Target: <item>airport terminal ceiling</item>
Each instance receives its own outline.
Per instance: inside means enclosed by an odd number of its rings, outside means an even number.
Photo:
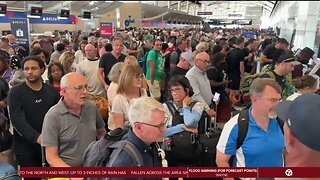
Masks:
[[[164,11],[165,12],[169,7],[171,11],[178,11],[186,13],[188,8],[188,14],[193,15],[197,15],[196,12],[213,12],[212,16],[224,16],[224,13],[237,13],[247,15],[246,9],[252,7],[262,8],[262,16],[269,17],[272,12],[277,1],[142,1],[140,2],[147,5],[147,4],[162,7],[163,11],[148,7],[143,9],[143,17],[146,18],[153,17]],[[91,10],[92,14],[98,16],[105,13],[115,9],[119,7],[124,3],[136,3],[141,1],[7,1],[6,2],[8,6],[8,10],[25,11],[29,4],[41,4],[44,12],[53,13],[57,13],[58,9],[62,7],[71,8],[71,14],[78,15],[80,14],[81,9]]]

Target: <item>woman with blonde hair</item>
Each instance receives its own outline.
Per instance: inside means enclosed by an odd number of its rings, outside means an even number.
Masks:
[[[108,77],[111,82],[107,91],[107,95],[109,106],[109,111],[108,128],[111,130],[115,129],[115,127],[111,112],[113,100],[117,95],[118,84],[120,75],[123,69],[125,64],[123,62],[119,62],[115,64],[114,64],[111,69],[108,75]]]
[[[125,64],[132,65],[136,65],[140,66],[139,65],[138,61],[136,57],[131,55],[129,55],[125,58],[124,62]],[[143,81],[142,88],[147,89],[149,89],[146,79],[144,74],[142,75],[144,76]]]
[[[149,96],[146,89],[143,89],[142,86],[144,76],[143,75],[143,71],[141,67],[137,65],[125,65],[120,75],[118,83],[117,96],[115,97],[113,102],[111,111],[113,120],[115,124],[115,128],[127,128],[131,127],[131,126],[128,119],[128,111],[131,100],[142,97]]]
[[[60,62],[64,69],[65,74],[72,72],[75,72],[75,67],[73,67],[74,62],[75,58],[75,55],[71,52],[70,51],[66,52],[62,53],[62,54],[59,58],[59,62]]]
[[[138,65],[139,65],[138,61],[136,57],[132,55],[129,55],[125,58],[124,62],[125,64]]]

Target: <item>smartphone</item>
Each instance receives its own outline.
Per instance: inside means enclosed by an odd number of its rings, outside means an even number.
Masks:
[[[213,97],[213,101],[215,102],[219,101],[220,97],[220,94],[216,92]]]

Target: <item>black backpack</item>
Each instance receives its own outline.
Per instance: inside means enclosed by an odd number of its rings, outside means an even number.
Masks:
[[[127,140],[123,139],[123,137],[128,131],[128,129],[122,130],[124,129],[118,128],[111,131],[102,138],[100,140],[92,142],[87,148],[85,152],[83,157],[84,159],[84,167],[112,167],[114,162],[122,151],[126,151],[131,157],[134,157],[137,163],[137,166],[143,166],[143,159],[140,153],[136,147],[130,142]],[[115,154],[111,157],[111,154],[113,154],[113,150]],[[89,178],[92,179],[99,179],[97,178]]]
[[[0,114],[0,152],[6,151],[7,150],[11,148],[13,142],[13,138],[11,132],[9,131],[10,125],[8,120],[6,116],[5,116],[3,111],[1,109]]]
[[[249,126],[249,111],[248,113],[249,106],[247,106],[247,107],[241,110],[238,117],[238,124],[239,128],[237,142],[236,147],[237,151],[242,145],[247,135],[248,130]],[[277,117],[276,119],[279,125],[282,132],[283,133],[284,133],[283,126],[284,126],[284,122],[280,119]],[[229,160],[229,164],[231,168],[232,166],[232,164],[235,157],[235,155],[232,155],[230,159]]]

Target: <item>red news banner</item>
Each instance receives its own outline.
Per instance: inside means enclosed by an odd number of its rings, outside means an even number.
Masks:
[[[206,167],[158,167],[160,168],[152,167],[107,167],[103,168],[91,167],[68,168],[32,167],[21,167],[20,172],[21,177],[26,178],[57,178],[61,177],[66,178],[76,177],[87,178],[149,178],[212,178],[242,177],[251,178],[268,178],[272,177],[297,178],[306,178],[308,177],[313,178],[320,177],[320,168],[295,167],[291,168],[228,168]]]

